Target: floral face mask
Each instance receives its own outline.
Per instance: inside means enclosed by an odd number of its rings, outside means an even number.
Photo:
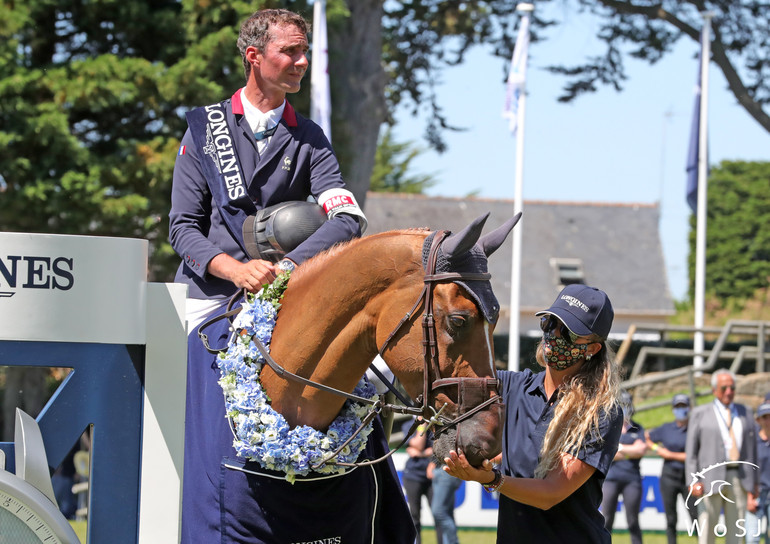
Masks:
[[[547,332],[543,336],[543,353],[545,361],[548,366],[557,370],[564,370],[574,365],[579,362],[587,359],[586,354],[586,350],[589,344],[574,344],[563,338],[559,338]]]

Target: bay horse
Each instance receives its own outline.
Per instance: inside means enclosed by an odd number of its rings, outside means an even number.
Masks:
[[[288,370],[314,381],[348,392],[352,390],[379,351],[412,399],[424,394],[424,384],[446,379],[443,387],[427,392],[434,398],[424,399],[438,411],[446,403],[445,413],[457,418],[460,406],[458,378],[495,378],[491,326],[470,293],[447,277],[427,287],[433,291],[437,367],[425,363],[421,343],[424,339],[420,313],[416,311],[387,343],[387,337],[418,299],[426,285],[422,251],[428,230],[401,230],[364,237],[312,259],[295,271],[283,299],[273,335],[270,353]],[[305,425],[324,430],[339,412],[345,400],[340,396],[282,378],[266,366],[261,379],[274,408],[284,416],[290,425]],[[471,463],[477,466],[501,451],[501,426],[499,404],[488,408],[457,424],[456,443],[448,444],[450,434],[438,432],[436,450],[446,451],[450,448],[463,450]],[[512,227],[512,222],[480,239],[480,234],[487,216],[482,216],[461,232],[444,240],[441,248],[449,261],[464,259],[476,243],[488,257],[501,244]],[[487,396],[485,400],[497,392],[488,387]]]
[[[360,238],[327,251],[303,263],[291,275],[272,334],[269,355],[287,371],[312,382],[351,393],[376,355],[380,354],[408,393],[421,407],[421,415],[436,424],[434,450],[440,459],[451,449],[464,452],[470,463],[476,466],[500,453],[504,408],[497,391],[492,335],[499,309],[487,274],[487,258],[502,244],[520,216],[481,237],[487,213],[456,234],[416,229],[393,231]],[[391,461],[348,471],[349,486],[317,478],[298,479],[299,492],[279,475],[272,475],[248,462],[235,459],[231,429],[225,425],[222,392],[216,384],[216,363],[196,363],[191,335],[187,409],[182,542],[214,541],[215,535],[205,532],[217,524],[225,541],[242,543],[283,542],[377,542],[398,543],[413,540],[413,532],[394,534],[394,527],[412,523]],[[274,410],[284,416],[289,426],[305,425],[324,431],[338,414],[346,400],[343,396],[280,376],[270,365],[264,365],[259,378]],[[369,504],[371,514],[360,521],[368,535],[330,536],[343,521],[329,522],[326,518]],[[361,488],[372,484],[379,490],[395,490],[391,495],[369,500]],[[302,508],[302,520],[316,519],[324,528],[310,533],[297,520],[297,508]],[[381,446],[367,447],[362,457],[382,454]],[[343,489],[334,500],[326,498],[335,486]],[[220,342],[230,334],[223,329],[219,334]],[[380,426],[379,439],[388,449]],[[332,509],[320,514],[321,505]]]

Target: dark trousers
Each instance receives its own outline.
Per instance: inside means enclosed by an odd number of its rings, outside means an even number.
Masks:
[[[429,480],[422,481],[418,480],[404,479],[403,483],[411,516],[417,531],[416,543],[421,544],[421,516],[422,496],[426,496],[429,504],[432,504],[432,482]],[[437,538],[437,542],[441,543],[441,537],[437,526],[436,530]]]
[[[688,488],[684,480],[683,475],[675,474],[667,474],[664,469],[660,479],[660,490],[666,518],[666,532],[668,544],[676,544],[677,540],[677,533],[676,529],[677,521],[677,496],[680,495],[686,501],[688,493]],[[694,508],[688,508],[688,512],[690,516],[690,521],[697,519],[697,513]]]
[[[638,518],[640,509],[642,493],[641,479],[636,480],[624,481],[605,480],[603,487],[603,498],[601,506],[601,510],[605,520],[605,528],[611,533],[613,525],[619,497],[622,493],[626,514],[627,522],[632,544],[642,544],[642,536]]]

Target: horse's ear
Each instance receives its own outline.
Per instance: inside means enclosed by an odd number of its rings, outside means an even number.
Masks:
[[[522,216],[521,212],[493,231],[483,236],[479,241],[479,243],[487,257],[488,257],[501,246],[513,228],[518,222]]]
[[[462,255],[470,250],[479,239],[485,223],[490,214],[488,213],[479,217],[461,231],[446,238],[442,245],[442,250],[446,258],[450,261],[455,257]]]

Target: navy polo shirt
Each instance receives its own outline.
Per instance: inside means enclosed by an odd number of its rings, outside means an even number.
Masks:
[[[652,442],[659,443],[672,452],[684,452],[686,443],[687,429],[686,425],[680,427],[674,422],[670,422],[664,424],[657,428],[650,431],[649,435]],[[662,474],[672,477],[684,476],[684,462],[673,460],[664,460]]]
[[[433,461],[433,456],[427,457],[409,457],[404,466],[402,473],[403,479],[427,483],[429,480],[427,476],[427,471],[429,464]],[[402,431],[405,435],[410,429],[414,420],[410,419],[405,422],[402,426]],[[425,449],[433,447],[433,436],[430,431],[426,437]],[[416,429],[414,433],[420,433]]]
[[[615,460],[611,465],[606,477],[607,480],[623,482],[631,482],[637,480],[641,480],[640,465],[640,458],[634,459],[623,459]],[[629,445],[633,444],[638,440],[645,440],[643,427],[634,421],[631,421],[629,427],[621,434],[619,444]]]
[[[761,493],[770,491],[770,440],[763,440],[757,432],[757,462],[760,467],[760,474],[759,479]]]
[[[576,457],[597,470],[584,484],[568,497],[547,511],[518,502],[500,495],[497,543],[521,542],[578,543],[594,544],[611,542],[611,535],[604,527],[604,518],[599,512],[602,496],[602,483],[617,449],[622,427],[622,412],[618,408],[611,414],[605,414],[600,420],[600,440],[589,436]],[[554,407],[558,392],[547,399],[544,388],[544,372],[535,374],[528,370],[519,372],[502,371],[497,374],[501,381],[501,392],[506,405],[506,418],[503,440],[504,447],[502,465],[503,472],[508,476],[533,479],[547,428],[554,415]]]

